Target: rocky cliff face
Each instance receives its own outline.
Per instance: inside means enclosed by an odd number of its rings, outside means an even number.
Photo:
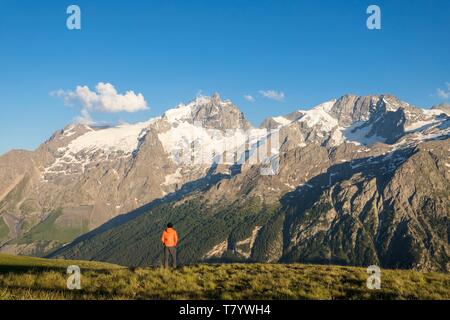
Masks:
[[[92,128],[84,126],[71,126],[56,134],[35,152],[13,152],[0,158],[0,174],[5,177],[0,185],[0,211],[9,231],[3,238],[2,250],[30,254],[41,254],[80,235],[84,235],[56,252],[53,256],[111,261],[128,265],[142,265],[159,261],[158,235],[160,230],[169,219],[175,223],[183,237],[180,257],[187,262],[206,260],[297,261],[362,265],[373,263],[389,267],[413,268],[421,270],[448,270],[450,223],[449,185],[450,169],[450,120],[444,109],[422,110],[388,95],[359,97],[348,95],[322,104],[307,111],[298,110],[288,115],[267,119],[259,129],[253,129],[236,106],[215,96],[195,99],[145,123],[111,128]],[[230,146],[244,130],[250,130],[255,140],[234,147],[235,159],[255,157],[268,135],[263,128],[276,130],[281,145],[273,158],[279,163],[276,175],[261,175],[261,163],[224,161],[224,146]],[[21,167],[15,165],[20,156]],[[130,211],[129,215],[113,218]]]

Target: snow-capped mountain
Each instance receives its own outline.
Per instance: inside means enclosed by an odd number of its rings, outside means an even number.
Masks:
[[[276,203],[294,191],[299,195],[314,187],[310,180],[322,175],[338,164],[347,163],[350,169],[367,166],[388,172],[408,159],[408,150],[428,141],[448,139],[450,131],[448,110],[435,108],[428,110],[417,108],[388,95],[367,96],[363,97],[348,95],[321,104],[308,110],[299,110],[287,115],[266,119],[259,128],[253,128],[236,106],[230,100],[222,100],[217,93],[210,97],[201,96],[186,104],[181,104],[158,117],[136,124],[124,124],[114,127],[95,127],[83,125],[71,125],[57,132],[34,152],[12,151],[0,157],[0,230],[6,230],[0,234],[1,250],[15,253],[40,255],[71,241],[76,237],[96,228],[118,216],[142,208],[146,209],[149,204],[187,199],[197,192],[207,195],[210,203],[256,197],[267,203]],[[279,175],[261,177],[260,164],[249,160],[255,158],[269,147],[268,137],[276,134],[279,139],[277,147],[272,146],[270,159],[279,161]],[[330,186],[340,178],[330,172],[326,179]]]
[[[14,239],[21,239],[36,226],[52,217],[56,229],[69,230],[68,234],[80,234],[96,227],[116,216],[130,211],[156,199],[167,197],[181,188],[190,189],[185,183],[214,175],[222,169],[223,174],[232,174],[226,166],[220,166],[213,171],[210,170],[212,163],[219,162],[225,147],[233,149],[237,157],[241,159],[245,146],[238,143],[245,141],[245,132],[252,131],[254,140],[264,134],[265,130],[253,129],[236,106],[229,101],[222,101],[218,93],[210,97],[201,96],[186,104],[181,104],[158,117],[136,124],[124,124],[114,127],[96,127],[84,125],[70,125],[57,132],[34,152],[12,151],[0,157],[0,193],[2,220],[8,231],[1,235],[1,244],[9,243],[2,250],[23,253],[31,253],[48,249],[61,242],[71,241],[70,236],[54,239],[49,235],[35,241],[21,240],[17,243],[10,243]],[[20,196],[10,200],[12,194]]]
[[[376,143],[386,143],[391,145],[406,135],[420,132],[427,127],[432,126],[437,128],[449,119],[450,112],[445,109],[421,109],[408,104],[388,95],[359,97],[347,95],[337,100],[331,100],[315,107],[308,111],[300,110],[285,116],[280,116],[266,119],[260,127],[273,128],[294,127],[299,128],[299,143],[303,145],[310,142],[335,146],[345,142],[363,145],[370,145]],[[449,133],[448,129],[439,132],[444,135]]]

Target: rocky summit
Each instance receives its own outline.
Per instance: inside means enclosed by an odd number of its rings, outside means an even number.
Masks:
[[[0,157],[0,251],[18,254],[104,261],[133,266],[157,264],[161,261],[160,231],[169,220],[175,224],[181,237],[179,252],[182,263],[239,261],[254,262],[300,262],[365,266],[375,264],[382,267],[450,271],[450,112],[445,105],[422,110],[390,95],[355,96],[347,95],[326,102],[307,110],[293,110],[289,115],[278,115],[264,120],[259,128],[254,128],[232,102],[215,94],[211,97],[200,96],[186,104],[181,104],[146,122],[108,127],[98,127],[75,124],[57,132],[34,151],[13,150]],[[269,135],[279,139],[270,161],[276,160],[278,170],[273,174],[261,174],[262,163],[248,160],[267,149]],[[233,161],[224,161],[230,149],[233,154]],[[252,138],[242,140],[243,132]]]

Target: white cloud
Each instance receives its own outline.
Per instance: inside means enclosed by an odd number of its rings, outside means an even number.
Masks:
[[[74,119],[76,123],[88,125],[93,125],[97,124],[92,118],[88,111],[86,109],[82,109],[81,111],[81,115],[76,117]]]
[[[247,95],[249,94],[245,95],[244,94],[244,99],[250,102],[254,102],[257,100],[251,95]]]
[[[261,95],[262,96],[266,98],[278,101],[284,101],[285,96],[283,92],[278,92],[274,90],[269,90],[263,91],[265,90],[260,90],[259,92]]]
[[[127,112],[134,112],[149,109],[144,97],[141,93],[135,94],[134,91],[128,91],[123,94],[119,94],[113,85],[109,83],[104,83],[100,82],[95,86],[95,91],[91,91],[88,86],[77,86],[75,91],[68,91],[60,90],[49,93],[52,95],[63,98],[66,104],[72,105],[77,104],[81,105],[82,115],[84,110],[84,117],[87,112],[93,111],[106,113]]]
[[[450,83],[448,82],[446,82],[446,84],[447,88],[445,89],[438,88],[437,91],[437,95],[441,98],[447,100],[450,98]]]

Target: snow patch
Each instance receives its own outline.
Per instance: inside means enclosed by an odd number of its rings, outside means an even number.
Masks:
[[[408,132],[414,131],[417,130],[423,130],[432,125],[440,121],[438,119],[432,118],[434,119],[427,120],[417,121],[407,126],[405,126],[405,131]]]
[[[329,132],[334,128],[338,126],[338,120],[333,117],[328,113],[336,101],[337,100],[332,100],[319,105],[310,110],[306,111],[303,117],[298,120],[299,123],[306,123],[309,127],[313,127],[317,125],[321,125],[322,131]]]
[[[152,120],[135,124],[125,124],[115,127],[91,131],[86,133],[74,140],[68,145],[66,154],[75,154],[84,151],[90,153],[100,150],[109,151],[122,151],[126,154],[130,154],[137,148],[141,134],[154,120]]]
[[[286,125],[292,122],[288,119],[282,116],[277,116],[279,117],[274,117],[273,120],[282,125]]]
[[[424,114],[430,116],[438,116],[442,114],[446,114],[449,115],[445,110],[437,109],[421,109]]]
[[[88,126],[89,131],[71,141],[66,147],[62,147],[58,149],[60,156],[49,166],[43,170],[41,179],[46,180],[45,175],[50,173],[55,174],[71,175],[72,174],[83,173],[88,165],[93,162],[108,159],[111,154],[117,154],[122,157],[129,157],[139,146],[140,141],[147,132],[148,126],[158,118],[147,121],[134,124],[123,124],[119,126],[94,130]],[[69,126],[69,134],[73,131]],[[117,176],[117,172],[112,172]]]
[[[75,127],[74,125],[70,125],[66,130],[64,130],[63,138],[62,136],[61,139],[65,138],[70,137],[76,134]]]
[[[356,145],[370,145],[376,143],[385,143],[387,139],[376,135],[368,136],[372,127],[371,125],[364,126],[364,122],[357,122],[350,126],[338,129],[341,131],[344,138],[347,142],[352,143]]]
[[[251,152],[255,147],[256,143],[267,135],[266,129],[253,129],[249,131],[240,130],[236,130],[224,132],[220,130],[205,128],[201,126],[197,126],[187,122],[180,122],[165,132],[158,134],[158,137],[171,160],[178,164],[191,164],[198,165],[218,163],[232,164],[234,161],[234,153],[239,160],[246,151],[246,143],[248,138],[248,146]]]
[[[171,123],[179,121],[189,119],[187,118],[191,117],[191,113],[192,111],[191,106],[181,104],[183,105],[179,105],[177,108],[171,109],[169,110],[164,113],[163,118],[167,119]]]

